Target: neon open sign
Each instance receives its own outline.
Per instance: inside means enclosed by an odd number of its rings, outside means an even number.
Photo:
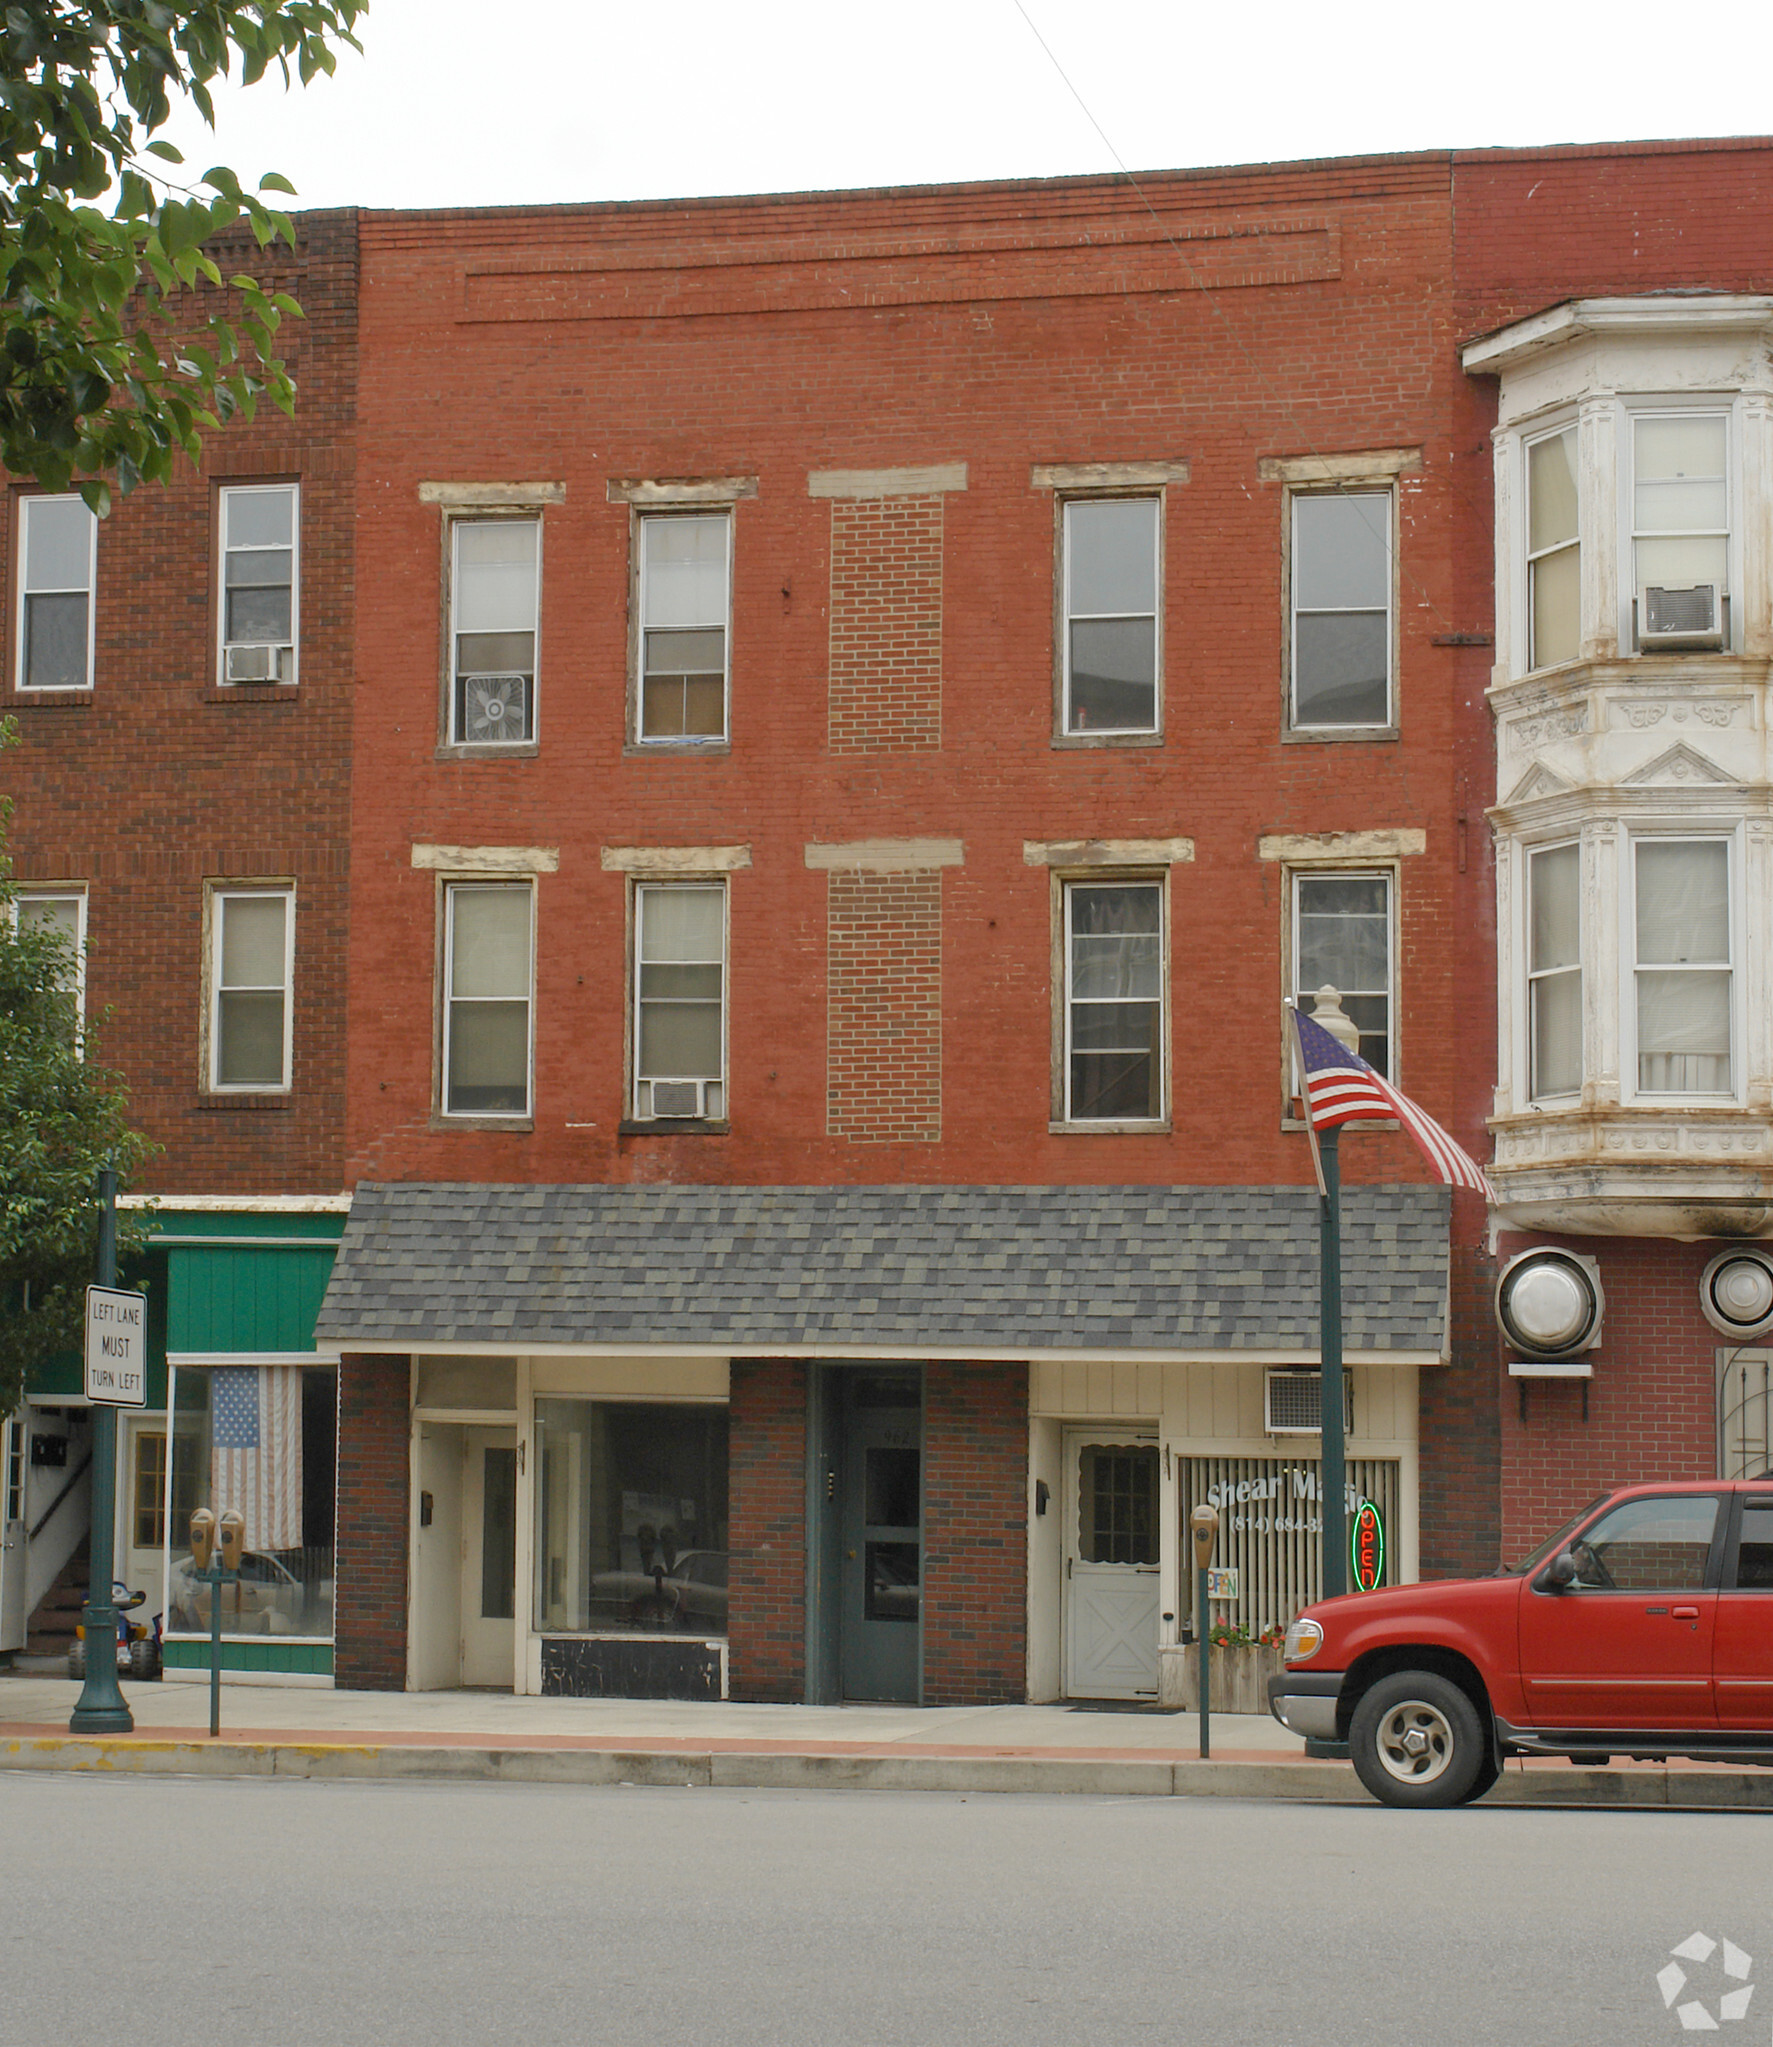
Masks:
[[[1383,1520],[1376,1505],[1370,1500],[1363,1500],[1354,1514],[1350,1529],[1350,1561],[1355,1589],[1363,1592],[1375,1589],[1384,1577],[1385,1543]]]

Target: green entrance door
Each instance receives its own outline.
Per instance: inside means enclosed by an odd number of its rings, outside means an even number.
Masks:
[[[841,1694],[849,1701],[919,1702],[922,1567],[921,1374],[916,1368],[885,1371],[862,1368],[834,1372],[841,1450],[839,1460],[839,1574]]]

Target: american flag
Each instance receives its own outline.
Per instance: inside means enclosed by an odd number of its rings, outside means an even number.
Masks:
[[[264,1550],[300,1547],[302,1540],[301,1377],[299,1367],[219,1367],[211,1373],[212,1504],[217,1515],[232,1508],[244,1515],[246,1546]]]
[[[1436,1121],[1394,1087],[1359,1055],[1345,1049],[1328,1031],[1295,1006],[1290,1006],[1305,1089],[1308,1118],[1313,1134],[1357,1120],[1375,1118],[1396,1119],[1407,1130],[1443,1182],[1472,1189],[1493,1200],[1494,1194],[1485,1172]]]

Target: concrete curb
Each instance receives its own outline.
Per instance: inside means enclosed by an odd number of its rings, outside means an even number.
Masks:
[[[794,1789],[1211,1797],[1308,1802],[1366,1802],[1367,1796],[1347,1763],[1311,1761],[1081,1760],[1010,1756],[836,1755],[778,1751],[689,1751],[380,1744],[276,1743],[37,1737],[0,1740],[0,1769],[157,1776],[660,1786],[744,1789]],[[1773,1771],[1549,1768],[1509,1769],[1482,1802],[1496,1806],[1773,1809]]]

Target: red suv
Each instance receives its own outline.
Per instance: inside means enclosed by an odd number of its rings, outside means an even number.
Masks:
[[[1773,1473],[1757,1482],[1636,1484],[1597,1499],[1522,1562],[1490,1578],[1419,1583],[1342,1597],[1305,1609],[1287,1633],[1283,1673],[1270,1680],[1270,1711],[1288,1729],[1315,1740],[1346,1742],[1362,1783],[1384,1803],[1422,1808],[1469,1802],[1489,1790],[1509,1754],[1557,1754],[1595,1765],[1620,1752],[1642,1760],[1679,1756],[1773,1764]]]

